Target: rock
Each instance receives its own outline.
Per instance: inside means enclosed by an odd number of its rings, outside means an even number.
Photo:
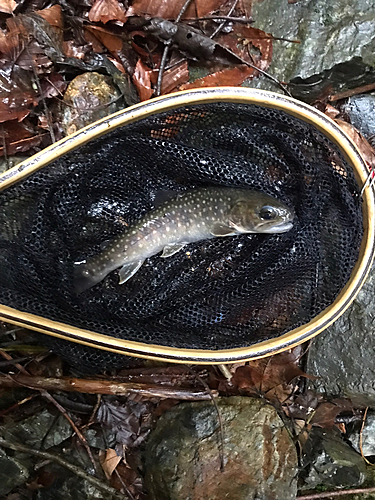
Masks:
[[[4,173],[6,170],[11,168],[15,166],[19,163],[27,159],[27,156],[10,156],[6,159],[3,157],[0,158],[0,174]]]
[[[310,0],[293,3],[265,0],[261,2],[255,2],[252,8],[252,15],[255,21],[254,26],[272,34],[276,37],[301,40],[299,44],[275,40],[272,62],[268,72],[283,81],[292,81],[291,90],[294,96],[308,102],[315,100],[321,92],[326,91],[332,94],[347,88],[352,88],[373,82],[374,72],[375,25],[373,21],[373,5],[366,0],[359,0],[355,2],[348,0]],[[262,77],[253,81],[249,85],[280,92],[278,88],[268,80]]]
[[[18,442],[37,449],[47,449],[61,443],[70,437],[73,432],[72,428],[67,420],[60,414],[56,420],[56,415],[46,409],[22,421],[15,423],[11,423],[5,426],[2,432],[5,438],[10,441]]]
[[[375,283],[375,268],[373,267],[364,285],[351,306],[334,324],[314,339],[310,348],[307,369],[307,373],[320,377],[315,381],[310,383],[319,391],[331,395],[341,395],[351,398],[355,404],[373,406],[375,405],[375,387],[374,383],[375,375],[374,355],[375,337],[375,331],[374,327],[375,317],[374,289]]]
[[[375,412],[368,412],[366,419],[365,425],[362,432],[362,450],[365,457],[375,457]],[[358,424],[355,431],[349,434],[349,439],[354,449],[360,454],[359,439],[360,441],[360,430],[362,422],[358,422]]]
[[[322,485],[330,488],[353,488],[359,486],[365,481],[366,475],[366,466],[364,461],[361,456],[346,443],[342,439],[339,432],[334,430],[326,432],[319,428],[313,428],[309,435],[308,440],[304,448],[304,453],[308,458],[309,463],[303,468],[301,475],[305,484],[299,489],[312,489]]]
[[[362,134],[367,139],[371,138],[375,133],[375,96],[371,95],[359,95],[349,98],[348,101],[343,106],[342,111],[348,114],[351,122]]]
[[[22,485],[28,479],[29,475],[27,466],[22,463],[14,457],[7,456],[5,452],[0,449],[0,495],[6,495],[10,492],[16,487]]]
[[[121,93],[113,83],[110,77],[94,72],[88,72],[80,75],[73,79],[69,85],[64,95],[64,104],[61,104],[61,108],[56,120],[61,122],[62,127],[66,135],[72,134],[79,129],[124,107],[124,103],[121,97]]]
[[[146,445],[145,456],[145,483],[151,500],[222,500],[226,498],[233,500],[274,500],[278,499],[291,500],[296,498],[296,477],[297,457],[295,447],[282,421],[273,407],[265,404],[259,399],[251,398],[231,397],[216,399],[223,420],[224,436],[224,470],[220,472],[220,426],[217,413],[212,402],[183,403],[161,416]]]

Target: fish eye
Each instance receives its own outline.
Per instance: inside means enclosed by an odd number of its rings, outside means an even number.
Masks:
[[[273,207],[267,205],[262,207],[259,213],[260,218],[266,220],[271,220],[276,218],[278,214],[277,210]]]

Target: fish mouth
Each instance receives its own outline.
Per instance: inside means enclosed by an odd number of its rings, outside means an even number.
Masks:
[[[267,228],[262,228],[262,232],[268,234],[283,233],[288,231],[293,227],[293,223],[289,221],[280,224],[276,226],[272,226]]]

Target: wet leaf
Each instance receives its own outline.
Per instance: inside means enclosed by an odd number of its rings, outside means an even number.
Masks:
[[[25,127],[25,125],[16,121],[9,121],[0,127],[0,156],[4,156],[4,141],[5,143],[5,151],[7,156],[27,151],[32,148],[40,144],[42,140],[43,135],[36,135],[30,131],[30,127]]]
[[[139,59],[136,65],[133,77],[133,82],[138,92],[141,101],[147,100],[152,96],[153,92],[152,86],[151,79],[152,70],[147,66]]]
[[[112,53],[121,50],[123,44],[122,40],[119,36],[115,35],[108,30],[99,26],[93,26],[88,26],[85,28],[85,32],[89,32],[95,37]]]
[[[352,125],[340,119],[336,119],[335,121],[340,127],[349,137],[352,140],[359,150],[364,159],[372,169],[375,167],[375,151],[369,143],[356,128]]]
[[[0,122],[17,119],[18,121],[22,121],[30,112],[30,108],[38,103],[38,98],[36,93],[31,84],[30,78],[28,74],[21,70],[15,70],[13,71],[9,70],[0,70]]]
[[[121,457],[117,455],[116,451],[110,448],[100,456],[100,460],[102,468],[105,474],[107,479],[110,480],[113,473],[119,463],[122,459]]]
[[[292,381],[297,377],[303,376],[312,379],[317,378],[308,375],[301,370],[298,365],[301,351],[298,347],[292,350],[263,359],[252,361],[247,365],[239,367],[236,371],[232,379],[232,383],[239,389],[253,393],[264,393],[268,398],[283,401],[292,393],[293,387],[289,387]]]
[[[95,0],[94,4],[90,10],[88,15],[91,22],[101,22],[105,24],[110,21],[118,21],[122,23],[125,23],[127,19],[124,8],[117,0]]]
[[[186,83],[189,79],[189,72],[188,65],[187,61],[183,61],[178,64],[165,71],[163,75],[163,79],[161,89],[161,95],[166,94],[174,91],[181,88],[180,86]]]
[[[175,20],[179,14],[186,0],[177,0],[173,1],[167,0],[135,0],[126,12],[127,16],[145,16],[158,17],[170,20]],[[188,8],[182,19],[187,18],[203,17],[216,10],[220,7],[224,0],[196,0],[192,2]]]
[[[239,86],[246,80],[255,74],[256,70],[245,65],[237,66],[236,67],[223,69],[209,75],[205,77],[198,79],[191,83],[186,84],[181,86],[179,90],[185,90],[193,88],[207,87],[222,86]]]
[[[334,426],[336,417],[341,413],[345,411],[352,411],[353,409],[352,403],[348,400],[338,398],[338,399],[328,402],[321,403],[317,408],[310,422],[314,426],[325,428],[330,428]]]
[[[0,0],[0,12],[2,12],[8,14],[12,14],[16,7],[17,7],[17,3],[13,0]]]
[[[59,29],[59,30],[63,30],[64,26],[63,24],[62,11],[60,5],[56,4],[49,8],[48,8],[41,10],[35,11],[35,13],[44,18],[50,25]]]

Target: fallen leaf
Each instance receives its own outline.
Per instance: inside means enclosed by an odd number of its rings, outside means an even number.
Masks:
[[[152,70],[139,59],[135,67],[133,78],[133,82],[136,88],[139,95],[141,101],[148,100],[152,96],[153,92],[152,84],[151,79]]]
[[[163,95],[174,91],[178,89],[189,80],[189,73],[188,64],[186,60],[185,60],[164,72],[163,77],[161,88],[161,94]]]
[[[1,92],[0,99],[0,122],[17,119],[18,121],[22,121],[30,112],[30,108],[38,104],[38,98],[36,93],[31,84],[31,81],[28,74],[27,76],[24,71],[15,69],[10,72],[0,68],[0,88]]]
[[[325,428],[330,428],[334,426],[336,417],[344,411],[352,411],[353,409],[352,403],[348,400],[338,398],[330,402],[325,402],[320,404],[315,411],[314,415],[310,421],[311,425],[320,427]]]
[[[121,50],[123,44],[122,40],[119,36],[115,35],[108,30],[99,26],[92,25],[85,28],[85,31],[89,31],[93,35],[111,52],[115,52]]]
[[[63,24],[62,11],[61,6],[56,4],[49,8],[44,9],[35,11],[35,13],[42,17],[52,26],[61,29],[59,30],[63,30],[64,26]]]
[[[240,65],[232,68],[227,68],[216,72],[199,79],[195,80],[194,82],[185,84],[180,87],[180,90],[185,90],[195,88],[205,87],[224,86],[237,86],[241,85],[244,81],[254,75],[256,71],[254,69],[244,65]]]
[[[122,457],[118,456],[115,450],[110,448],[100,455],[100,459],[101,465],[107,479],[110,480],[113,473],[116,468],[121,460],[122,460]]]
[[[375,151],[369,143],[356,128],[352,125],[340,119],[336,119],[335,121],[340,127],[349,137],[352,140],[359,150],[364,159],[372,169],[375,167]]]
[[[101,22],[105,24],[111,20],[120,22],[125,23],[127,19],[124,8],[117,0],[95,0],[95,2],[90,10],[88,15],[91,22]]]
[[[8,14],[12,14],[16,7],[17,7],[17,3],[13,0],[0,0],[0,12],[2,12]]]
[[[39,146],[45,134],[34,134],[30,131],[30,127],[26,127],[23,123],[19,123],[18,121],[13,120],[3,124],[0,128],[0,156],[4,156],[4,141],[5,143],[5,151],[7,156],[28,151],[33,147]]]

